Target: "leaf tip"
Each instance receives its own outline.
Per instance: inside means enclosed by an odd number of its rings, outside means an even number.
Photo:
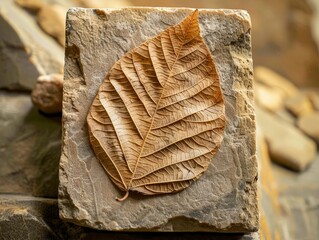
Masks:
[[[199,10],[197,9],[195,9],[192,15],[193,19],[196,18],[197,19],[199,14]]]
[[[193,23],[198,24],[198,21],[199,11],[200,10],[196,9],[189,15],[190,22],[191,24]]]
[[[185,36],[185,32],[188,37],[186,38],[192,38],[199,34],[200,31],[199,26],[199,22],[198,17],[199,13],[198,9],[195,9],[192,13],[187,16],[180,24],[182,28],[183,33]]]

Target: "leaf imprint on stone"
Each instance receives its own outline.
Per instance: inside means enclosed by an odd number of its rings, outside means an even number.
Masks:
[[[126,192],[125,197],[116,200],[122,201],[126,199],[130,191],[136,191],[148,195],[178,192],[184,189],[201,176],[208,166],[219,147],[223,138],[225,125],[225,117],[224,102],[216,67],[209,51],[201,36],[198,21],[198,9],[178,24],[169,28],[127,53],[119,60],[115,64],[108,73],[93,102],[87,117],[90,141],[97,157],[110,178],[120,189]]]

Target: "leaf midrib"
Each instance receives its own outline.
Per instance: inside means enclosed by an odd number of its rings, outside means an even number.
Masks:
[[[160,105],[161,99],[162,99],[165,87],[168,81],[172,76],[173,75],[171,75],[174,69],[175,65],[179,59],[179,56],[184,45],[185,36],[187,33],[187,29],[183,37],[184,38],[180,47],[179,48],[176,58],[170,70],[169,75],[166,80],[163,86],[161,94],[156,106],[152,119],[150,126],[146,134],[142,144],[138,158],[137,158],[133,173],[132,173],[130,181],[127,187],[127,192],[129,191],[132,186],[132,184],[134,177],[135,174],[144,149],[145,144],[147,140],[148,136],[152,129],[155,117],[157,113],[157,111]],[[193,20],[193,15],[192,18],[189,24],[190,25],[191,25],[194,19]],[[168,34],[171,40],[171,38],[169,32],[169,30],[168,29]],[[164,54],[165,61],[167,62],[167,61]],[[155,66],[154,68],[154,69],[156,73]]]

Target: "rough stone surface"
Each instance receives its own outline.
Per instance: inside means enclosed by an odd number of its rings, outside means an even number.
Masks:
[[[88,110],[96,93],[106,74],[116,61],[129,50],[162,31],[168,26],[176,24],[193,10],[187,9],[177,9],[130,8],[119,10],[70,9],[67,16],[67,37],[63,108],[63,144],[60,168],[59,206],[62,219],[93,228],[110,230],[189,231],[249,232],[258,230],[258,212],[256,192],[257,166],[255,151],[255,117],[253,108],[252,69],[250,38],[250,21],[247,12],[238,10],[200,10],[199,17],[202,36],[214,56],[221,79],[226,105],[227,126],[222,146],[205,174],[188,188],[176,194],[168,194],[159,196],[145,197],[139,194],[133,194],[121,204],[114,199],[122,194],[110,181],[94,154],[89,144],[86,120]]]
[[[61,72],[63,64],[63,50],[54,40],[49,38],[38,26],[32,16],[22,9],[12,0],[0,0],[0,27],[1,31],[0,38],[0,88],[4,88],[14,90],[32,90],[38,76],[42,74],[58,73]]]
[[[297,122],[298,127],[303,131],[309,136],[319,142],[319,112],[314,112],[316,113],[311,113],[300,117]]]
[[[305,170],[308,165],[316,158],[317,148],[315,142],[306,136],[299,130],[294,126],[283,120],[259,108],[256,107],[257,121],[261,128],[269,146],[269,149],[272,160],[277,162],[289,168],[294,170],[299,171]]]
[[[299,117],[310,113],[313,112],[313,107],[311,102],[307,94],[301,93],[299,93],[287,99],[285,103],[286,108],[293,114],[297,117]]]
[[[0,192],[11,193],[18,193],[31,194],[36,196],[57,197],[58,181],[58,164],[61,151],[61,118],[57,116],[49,118],[41,114],[33,107],[30,95],[22,93],[7,93],[0,90],[0,127],[1,131],[0,138]]]
[[[64,8],[63,7],[56,4],[48,4],[41,8],[41,9],[37,15],[37,21],[40,26],[45,32],[53,37],[63,46],[65,45],[65,18],[66,12]]]
[[[63,75],[59,74],[54,74],[50,75],[43,75],[38,78],[37,81],[36,85],[32,92],[32,101],[35,106],[40,110],[45,113],[58,113],[62,111],[62,105],[63,79]]]

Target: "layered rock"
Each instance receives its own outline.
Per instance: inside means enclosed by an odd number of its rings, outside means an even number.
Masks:
[[[133,194],[121,204],[114,199],[120,194],[108,177],[90,147],[86,120],[87,112],[98,89],[108,71],[118,59],[128,51],[164,29],[181,21],[192,10],[176,9],[133,8],[135,9],[109,10],[70,9],[67,18],[67,34],[66,57],[63,105],[63,149],[60,166],[60,183],[59,194],[60,216],[65,220],[93,228],[110,230],[189,231],[250,232],[258,230],[258,215],[256,186],[257,166],[255,151],[255,120],[253,107],[252,78],[252,65],[250,39],[250,22],[248,14],[244,11],[228,10],[200,10],[199,14],[201,33],[215,59],[220,76],[226,103],[227,126],[223,144],[209,168],[202,177],[188,188],[178,193],[151,197],[145,197]],[[99,41],[91,41],[92,37]]]
[[[44,2],[41,0],[15,0],[15,3],[22,7],[23,8],[33,13],[35,13],[39,11],[44,5]]]
[[[0,27],[1,31],[0,38],[0,88],[24,90],[32,90],[38,76],[42,74],[57,73],[61,72],[63,64],[63,49],[52,39],[47,37],[47,36],[38,26],[32,16],[22,9],[11,0],[4,0],[0,2]]]
[[[275,112],[281,110],[284,104],[284,98],[281,91],[275,88],[267,86],[267,85],[256,82],[254,86],[255,88],[255,99],[257,104],[270,111]]]
[[[310,100],[306,94],[302,93],[298,93],[287,99],[285,103],[286,108],[294,115],[297,117],[300,117],[308,114],[314,111],[313,106]]]
[[[61,151],[61,118],[57,116],[49,118],[41,114],[33,107],[30,96],[31,95],[19,93],[7,93],[0,90],[0,126],[1,130],[0,139],[0,192],[9,193],[15,193],[39,196],[52,197],[57,197],[58,179],[58,164]]]
[[[299,118],[297,123],[298,127],[308,135],[314,139],[318,142],[319,142],[319,112],[315,112],[317,113],[312,113],[304,115]]]
[[[273,91],[277,91],[281,96],[282,98],[287,99],[287,98],[295,96],[298,92],[298,90],[295,85],[290,82],[290,81],[279,74],[268,68],[261,66],[257,66],[254,70],[255,75],[254,76],[256,82],[267,86],[273,90]]]
[[[54,240],[63,239],[82,239],[83,230],[79,227],[71,224],[65,223],[59,219],[57,203],[57,199],[37,198],[28,196],[14,195],[4,195],[0,195],[0,237],[3,239],[50,239]]]
[[[37,15],[37,21],[40,27],[48,34],[54,38],[63,46],[64,46],[65,42],[65,23],[66,9],[59,5],[55,4],[48,4],[43,6],[40,10]]]
[[[101,0],[73,0],[73,2],[83,7],[90,8],[115,8],[131,6],[133,5],[130,0],[119,0],[115,1]]]
[[[280,220],[280,225],[284,230],[283,239],[299,240],[300,239],[315,239],[319,235],[319,231],[316,220],[319,214],[319,189],[318,182],[319,160],[319,154],[316,158],[309,170],[301,173],[294,172],[276,165],[272,165],[272,171],[275,178],[276,178],[278,189],[279,206],[282,210],[283,214],[276,217]]]
[[[315,91],[310,91],[312,92],[308,93],[308,95],[310,99],[311,103],[312,101],[313,108],[317,111],[319,111],[319,93]]]
[[[316,140],[318,130],[316,125],[317,113],[315,112],[316,106],[316,98],[317,96],[315,91],[310,91],[300,90],[286,78],[265,67],[260,66],[255,68],[255,96],[257,108],[257,120],[260,124],[261,128],[265,134],[272,160],[283,165],[288,168],[298,171],[304,171],[315,158],[317,149],[315,143],[311,138]]]
[[[272,160],[287,167],[297,171],[301,171],[307,168],[312,161],[315,160],[317,153],[317,149],[316,144],[293,125],[259,108],[256,108],[257,118],[258,123],[262,129],[268,144],[270,153]]]

